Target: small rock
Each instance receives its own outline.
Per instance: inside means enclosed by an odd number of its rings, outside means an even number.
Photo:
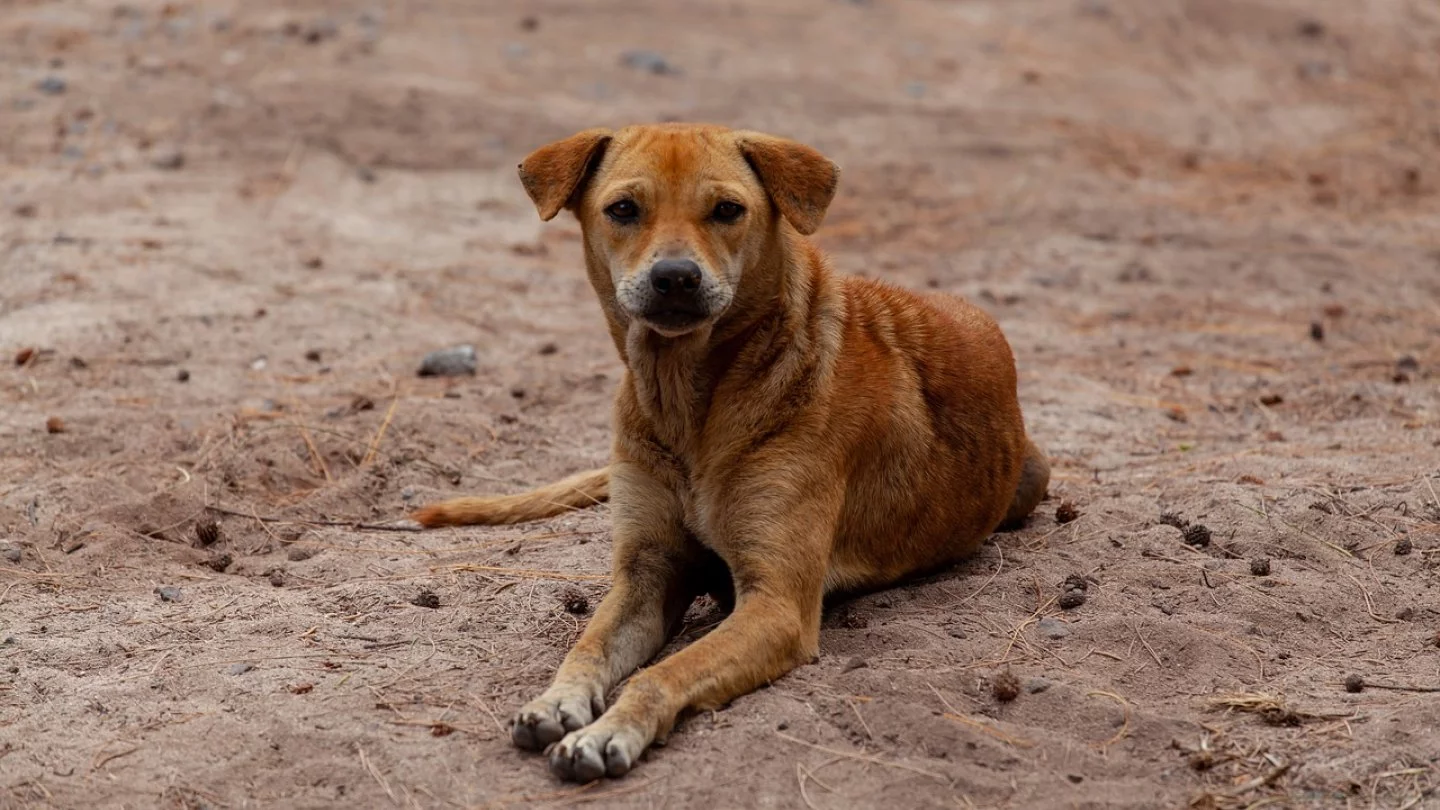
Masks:
[[[191,377],[191,373],[185,369],[179,369],[176,374],[176,380],[179,382],[184,383],[189,381]]]
[[[186,161],[185,155],[178,147],[168,146],[155,149],[151,154],[150,162],[153,167],[164,170],[177,170],[183,167]]]
[[[176,602],[180,601],[182,596],[180,588],[175,586],[163,586],[157,588],[155,592],[159,595],[160,600],[166,602]]]
[[[1413,544],[1409,537],[1402,537],[1394,543],[1394,554],[1398,556],[1404,556],[1410,554],[1413,550]]]
[[[1415,608],[1408,606],[1403,608],[1402,608],[1396,612],[1396,618],[1401,621],[1413,621],[1415,614]]]
[[[308,269],[316,270],[324,268],[324,258],[318,255],[307,257],[303,262],[303,266]]]
[[[1323,342],[1325,338],[1325,326],[1319,321],[1312,321],[1310,328],[1310,335],[1311,339],[1317,342]]]
[[[1397,369],[1402,371],[1415,372],[1419,370],[1420,366],[1418,359],[1413,355],[1408,354],[1399,358],[1396,363]]]
[[[3,553],[4,558],[9,562],[14,563],[20,563],[24,554],[20,548],[11,546],[6,548]]]
[[[477,364],[476,352],[474,346],[467,344],[431,352],[425,356],[418,373],[423,377],[472,375],[476,374]]]
[[[66,425],[62,418],[52,416],[46,420],[46,429],[48,434],[58,434],[66,432]]]
[[[626,52],[622,55],[621,62],[624,66],[658,75],[678,75],[681,71],[667,60],[665,56],[657,52],[648,50],[632,50]]]
[[[1069,610],[1077,608],[1083,605],[1087,599],[1087,595],[1085,591],[1076,589],[1077,590],[1068,590],[1061,594],[1058,600],[1058,604],[1062,609]]]
[[[1272,568],[1271,561],[1269,558],[1261,557],[1250,560],[1250,573],[1255,576],[1270,576]]]
[[[248,673],[254,669],[254,665],[247,663],[236,663],[229,666],[227,670],[228,674],[232,676],[239,676]]]
[[[218,573],[223,573],[233,562],[233,556],[227,553],[223,553],[207,560],[204,565]]]
[[[1066,638],[1071,632],[1065,623],[1052,617],[1045,617],[1038,622],[1037,628],[1040,633],[1047,638],[1054,640],[1058,640]]]
[[[38,91],[47,95],[57,95],[64,94],[68,88],[68,82],[62,77],[51,74],[45,77],[36,83],[35,87]]]
[[[35,218],[38,214],[38,210],[37,205],[26,203],[16,206],[13,210],[14,216],[21,218]]]
[[[842,667],[842,674],[850,672],[859,669],[868,667],[868,663],[863,658],[857,657],[850,657]]]
[[[273,569],[267,573],[267,578],[270,584],[274,587],[283,587],[286,581],[283,570],[277,569]]]
[[[35,348],[31,347],[25,347],[16,352],[14,359],[15,366],[24,366],[36,357],[37,352]]]
[[[322,355],[320,350],[316,349],[311,349],[306,351],[304,356],[307,361],[319,363],[322,359]]]
[[[436,593],[429,589],[422,589],[417,595],[410,600],[413,605],[420,607],[431,609],[438,609],[441,605],[440,599]]]
[[[1344,681],[1344,687],[1347,692],[1354,693],[1358,693],[1363,691],[1365,687],[1365,681],[1359,674],[1349,674]]]
[[[1323,37],[1326,32],[1326,27],[1324,23],[1315,19],[1304,19],[1297,24],[1296,31],[1302,37],[1316,39]]]
[[[1088,591],[1089,582],[1084,576],[1077,574],[1072,574],[1067,576],[1062,586],[1062,590],[1073,590]]]
[[[1011,670],[1007,669],[997,675],[992,683],[992,695],[998,702],[1010,702],[1015,700],[1021,692],[1021,684],[1017,676]]]
[[[540,355],[547,356],[556,354],[560,350],[557,344],[553,342],[549,342],[542,344],[538,351]]]
[[[287,560],[294,562],[301,562],[316,556],[319,552],[318,548],[299,546],[291,546],[287,554]]]
[[[1031,678],[1025,682],[1025,689],[1028,693],[1037,694],[1046,691],[1053,685],[1051,681],[1043,678]]]

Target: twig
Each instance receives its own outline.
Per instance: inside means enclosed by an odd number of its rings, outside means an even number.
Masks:
[[[1131,625],[1132,630],[1142,645],[1150,655],[1157,665],[1164,669],[1164,663],[1148,642],[1141,634],[1138,625]]]
[[[333,480],[327,465],[315,444],[308,429],[303,425],[295,424],[313,460],[327,482],[329,482]]]
[[[283,518],[236,511],[208,504],[205,509],[219,514],[250,519],[263,523],[302,525],[349,528],[353,530],[416,533],[424,530],[417,524],[404,523],[388,524],[377,524],[354,521],[317,520],[298,518]]]
[[[1398,623],[1398,620],[1385,618],[1377,613],[1370,593],[1354,575],[1348,573],[1345,575],[1355,583],[1362,593],[1367,610],[1370,616],[1377,621],[1386,624]]]
[[[357,745],[356,747],[361,764],[380,786],[393,804],[399,805],[400,804],[389,784],[369,760],[362,746]]]
[[[1027,739],[1010,735],[971,717],[966,716],[957,709],[931,684],[926,683],[927,687],[932,691],[948,711],[941,714],[947,719],[959,722],[1018,748],[1031,748],[1036,744]]]
[[[360,467],[368,466],[373,460],[378,450],[380,444],[392,420],[400,398],[397,392],[377,432],[370,442],[369,447],[361,462]]]
[[[1293,763],[1284,763],[1266,774],[1253,778],[1230,789],[1224,795],[1236,797],[1261,787],[1272,784],[1291,769]]]
[[[608,581],[611,577],[607,574],[569,574],[562,572],[531,569],[512,568],[468,563],[433,568],[430,570],[435,571],[443,570],[455,572],[479,572],[496,573],[525,578],[540,579],[551,579],[563,581]]]
[[[949,781],[942,775],[902,763],[894,762],[863,754],[847,752],[812,743],[782,732],[776,731],[777,736],[789,742],[811,748],[835,756],[908,771],[943,782]]]
[[[1101,696],[1110,698],[1120,703],[1124,714],[1121,728],[1112,738],[1097,745],[1102,751],[1128,736],[1131,720],[1130,702],[1122,696],[1115,693],[1101,690],[1095,690],[1087,693],[1087,697]]]

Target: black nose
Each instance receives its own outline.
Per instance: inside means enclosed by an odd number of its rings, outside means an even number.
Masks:
[[[649,274],[653,289],[659,294],[666,297],[689,296],[698,290],[702,279],[701,269],[696,262],[686,259],[667,259],[656,262],[652,267]]]

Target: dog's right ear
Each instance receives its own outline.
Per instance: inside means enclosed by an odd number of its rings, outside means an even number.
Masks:
[[[562,208],[572,207],[586,177],[598,162],[611,138],[611,131],[604,129],[589,129],[542,147],[531,153],[519,166],[519,176],[526,191],[534,203],[542,220],[548,221],[557,215]]]

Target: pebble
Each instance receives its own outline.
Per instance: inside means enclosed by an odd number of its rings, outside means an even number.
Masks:
[[[62,77],[54,75],[48,75],[36,83],[35,88],[39,91],[48,95],[57,95],[64,94],[68,88],[68,82]]]
[[[1058,604],[1062,609],[1069,610],[1082,606],[1086,602],[1087,595],[1084,590],[1072,589],[1062,593],[1058,600]]]
[[[167,602],[177,602],[181,600],[181,588],[174,586],[164,586],[156,588],[156,592],[161,600]]]
[[[23,554],[20,548],[16,547],[7,547],[3,553],[4,557],[8,562],[15,563],[19,563],[22,559]]]
[[[1025,689],[1028,693],[1037,694],[1048,690],[1054,684],[1045,678],[1029,678],[1025,683]]]
[[[476,373],[477,365],[476,351],[473,345],[467,344],[434,351],[424,357],[418,373],[423,377],[472,375]]]
[[[171,146],[159,147],[152,152],[150,162],[153,167],[164,170],[177,170],[183,167],[186,161],[185,154],[177,147]]]
[[[1271,559],[1267,558],[1261,557],[1250,560],[1250,573],[1255,576],[1269,576],[1272,569]]]
[[[846,661],[842,668],[842,673],[849,672],[858,669],[867,667],[868,663],[862,658],[856,657],[852,657]]]
[[[1040,620],[1037,625],[1037,628],[1042,635],[1049,639],[1056,640],[1065,638],[1071,633],[1066,624],[1052,617],[1047,617]]]
[[[235,663],[230,666],[227,671],[229,675],[234,676],[242,675],[254,669],[254,665],[247,663]]]
[[[655,51],[641,50],[626,51],[622,56],[621,62],[624,66],[658,75],[678,75],[681,71],[669,62],[665,56]]]

